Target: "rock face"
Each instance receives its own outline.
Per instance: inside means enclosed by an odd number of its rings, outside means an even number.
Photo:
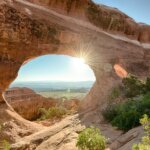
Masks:
[[[88,125],[83,119],[79,120],[80,117],[78,115],[74,115],[66,118],[60,122],[46,129],[31,135],[25,137],[19,140],[14,144],[12,145],[12,149],[15,150],[23,150],[29,149],[42,150],[64,150],[62,149],[69,150],[77,150],[76,144],[76,140],[78,136],[78,133],[82,131],[85,127],[93,124],[100,128],[103,135],[104,135],[109,139],[107,143],[107,150],[130,150],[133,144],[137,143],[139,142],[143,132],[142,127],[135,128],[128,132],[124,134],[123,133],[123,132],[118,130],[118,131],[107,124],[103,124],[98,121],[100,121],[98,117],[93,119],[92,118],[93,123]],[[92,116],[94,115],[93,113]],[[42,140],[45,139],[47,140]]]
[[[79,106],[80,100],[75,99],[67,100],[64,101],[60,99],[46,98],[38,94],[31,89],[27,88],[21,88],[13,87],[15,88],[10,88],[5,91],[4,96],[5,99],[11,106],[16,112],[24,118],[28,120],[36,120],[39,116],[39,109],[42,108],[48,109],[48,108],[57,106],[58,107],[63,105],[64,108],[73,112],[77,111]]]
[[[14,103],[21,100],[27,100],[31,98],[35,98],[35,99],[41,96],[37,94],[32,90],[28,88],[12,87],[14,88],[10,88],[5,91],[4,96],[7,101],[7,102],[11,103],[11,102],[13,103],[14,101]]]
[[[87,57],[87,63],[94,71],[96,78],[96,82],[87,99],[86,107],[96,106],[105,102],[106,96],[111,87],[119,78],[115,73],[113,66],[117,63],[129,72],[139,75],[147,75],[149,72],[149,53],[148,49],[150,48],[149,43],[149,27],[135,23],[131,18],[115,9],[110,8],[103,6],[96,6],[93,2],[85,0],[80,0],[79,2],[84,4],[82,10],[85,14],[82,20],[78,17],[80,13],[74,17],[73,12],[77,12],[82,9],[77,5],[77,1],[70,2],[69,0],[61,1],[32,1],[33,3],[23,0],[6,0],[0,2],[1,21],[0,19],[1,33],[1,48],[0,52],[1,56],[0,61],[0,88],[2,93],[12,81],[16,78],[18,70],[22,64],[35,57],[46,54],[62,54],[75,56],[79,56],[81,52]],[[59,9],[65,12],[61,14],[59,12],[55,12]],[[144,41],[137,35],[140,35]],[[1,102],[4,100],[1,96]],[[140,43],[141,42],[146,42],[146,44]],[[95,102],[90,103],[91,100]],[[67,13],[68,6],[69,8]]]
[[[33,120],[37,119],[39,115],[38,111],[40,108],[44,108],[48,109],[50,107],[56,106],[57,102],[57,100],[50,98],[45,98],[38,94],[37,94],[32,90],[28,88],[9,88],[4,94],[4,96],[7,101],[14,109],[14,110],[24,118],[28,120]]]
[[[13,119],[22,129],[30,127],[31,133],[35,132],[34,127],[31,123],[21,118],[11,110],[4,100],[3,93],[9,85],[17,76],[18,71],[21,66],[22,65],[35,57],[47,54],[64,54],[79,57],[82,52],[87,58],[87,62],[94,72],[96,77],[96,81],[93,87],[85,99],[82,104],[82,108],[86,109],[91,108],[102,107],[106,102],[108,93],[115,84],[119,83],[120,79],[116,74],[114,68],[116,64],[123,68],[129,73],[133,73],[139,76],[144,76],[149,75],[150,69],[150,27],[147,25],[139,24],[126,15],[115,9],[104,6],[94,4],[91,0],[38,0],[0,0],[0,47],[1,45],[0,54],[0,123],[8,122]],[[41,129],[38,128],[36,131]]]
[[[90,22],[96,26],[101,28],[101,29],[114,34],[118,34],[127,36],[128,38],[135,39],[141,42],[149,42],[150,40],[150,28],[148,25],[144,24],[138,24],[131,18],[125,14],[124,14],[117,9],[116,8],[112,8],[102,5],[96,5],[90,0],[60,0],[62,1],[52,0],[27,0],[30,2],[41,5],[46,6],[51,9],[60,13],[63,14],[75,17],[83,20],[83,19]]]

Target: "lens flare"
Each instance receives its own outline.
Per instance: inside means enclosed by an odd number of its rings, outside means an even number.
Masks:
[[[80,71],[85,70],[87,67],[85,63],[85,59],[83,58],[73,58],[72,62],[73,66],[74,69]]]
[[[116,73],[120,78],[124,78],[127,77],[128,74],[126,70],[118,64],[115,64],[114,67]]]
[[[75,63],[80,64],[85,64],[85,59],[83,58],[75,58],[74,61]]]

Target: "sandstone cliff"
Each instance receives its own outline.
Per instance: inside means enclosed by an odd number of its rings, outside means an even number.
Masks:
[[[16,112],[24,118],[28,120],[34,120],[38,119],[39,115],[39,109],[42,108],[48,109],[48,108],[57,106],[58,107],[63,107],[72,112],[74,112],[78,110],[79,105],[80,101],[76,99],[65,100],[65,101],[61,99],[47,98],[44,97],[38,94],[34,91],[31,89],[27,88],[13,87],[15,88],[10,88],[5,91],[4,96],[5,99],[11,106]]]
[[[4,96],[7,101],[13,108],[16,112],[24,118],[28,120],[34,120],[38,118],[39,114],[39,110],[40,108],[44,108],[48,109],[50,107],[56,106],[57,102],[58,104],[57,100],[50,98],[46,98],[36,93],[32,90],[28,88],[10,88],[5,92]]]
[[[113,68],[115,64],[118,64],[124,68],[129,72],[143,76],[149,73],[149,51],[146,49],[149,49],[149,27],[138,24],[126,15],[115,9],[103,6],[99,6],[90,1],[82,1],[79,3],[83,3],[84,19],[78,18],[78,15],[74,17],[73,14],[56,12],[55,5],[58,7],[63,2],[62,7],[67,5],[68,1],[53,1],[46,3],[42,3],[46,1],[32,1],[36,4],[21,0],[15,0],[11,1],[1,1],[1,40],[2,44],[0,53],[1,53],[0,85],[1,91],[4,91],[11,82],[16,78],[18,70],[23,63],[35,57],[46,54],[63,54],[76,56],[80,54],[81,50],[84,55],[88,55],[88,60],[87,62],[94,72],[97,80],[91,92],[87,98],[90,104],[90,99],[96,101],[92,104],[96,106],[99,102],[103,103],[102,99],[104,99],[107,88],[110,89],[114,82],[118,79]],[[76,1],[72,1],[70,7],[70,11],[74,12],[73,7]],[[140,33],[147,44],[139,43],[143,42],[139,36],[139,31],[143,31]],[[103,84],[108,82],[107,87]],[[144,29],[139,30],[140,26]],[[98,91],[93,92],[95,88]],[[65,6],[64,11],[67,12]],[[99,96],[102,100],[99,101]],[[100,90],[106,91],[104,93]]]
[[[139,24],[129,17],[116,9],[94,4],[92,1],[82,0],[59,0],[34,1],[20,0],[0,0],[0,43],[1,47],[0,52],[0,123],[2,124],[6,122],[15,122],[12,126],[7,127],[11,132],[15,126],[22,131],[28,130],[28,135],[41,130],[41,127],[25,120],[19,116],[13,111],[9,107],[4,100],[2,92],[3,93],[9,85],[17,76],[18,71],[21,65],[35,57],[47,54],[62,54],[74,56],[79,56],[81,52],[85,54],[88,59],[87,63],[93,70],[96,77],[96,81],[93,87],[83,102],[82,107],[87,110],[98,107],[100,108],[106,103],[108,94],[113,86],[120,83],[120,78],[116,74],[113,66],[117,64],[129,73],[133,73],[143,77],[149,75],[150,69],[150,27],[147,25]],[[21,132],[15,129],[16,141],[18,142]],[[27,138],[27,143],[33,143],[29,136]],[[65,130],[61,135],[69,135]],[[42,140],[37,138],[37,140],[41,145]],[[13,138],[12,135],[7,134],[7,137]],[[50,135],[54,139],[58,137]],[[59,128],[60,130],[65,128]],[[34,138],[37,135],[33,135]],[[62,146],[61,143],[59,149]]]
[[[137,23],[131,18],[117,9],[115,8],[111,8],[107,6],[94,4],[91,0],[59,0],[61,1],[55,0],[27,0],[30,2],[45,6],[49,8],[62,14],[68,15],[76,18],[91,22],[91,23],[105,31],[115,34],[124,35],[128,37],[128,38],[135,39],[141,42],[150,42],[150,28],[148,25],[144,24],[139,24]]]

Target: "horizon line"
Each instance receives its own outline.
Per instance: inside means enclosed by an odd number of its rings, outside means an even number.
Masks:
[[[38,81],[40,80],[33,81],[35,80],[31,81],[33,80],[29,81],[15,81],[11,84],[15,83],[24,82],[95,82],[97,80],[78,80],[80,81],[76,80],[78,81],[65,80],[67,81],[61,80],[42,80]]]

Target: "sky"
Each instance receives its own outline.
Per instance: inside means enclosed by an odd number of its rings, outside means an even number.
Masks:
[[[95,77],[93,72],[88,66],[72,57],[60,55],[47,55],[49,56],[45,56],[39,57],[31,61],[25,65],[21,67],[17,78],[14,82],[23,81],[73,81],[94,81]],[[137,22],[142,22],[148,24],[150,24],[150,0],[93,0],[94,2],[117,8],[131,17]]]
[[[150,0],[92,0],[95,2],[99,4],[103,4],[109,6],[117,8],[132,18],[137,22],[142,22],[150,25]]]
[[[78,58],[73,57],[69,56],[61,55],[45,55],[32,60],[20,68],[18,75],[18,76],[15,81],[15,82],[19,82],[38,81],[74,81],[72,82],[79,81],[95,81],[95,77],[93,72],[92,69],[81,60]]]

